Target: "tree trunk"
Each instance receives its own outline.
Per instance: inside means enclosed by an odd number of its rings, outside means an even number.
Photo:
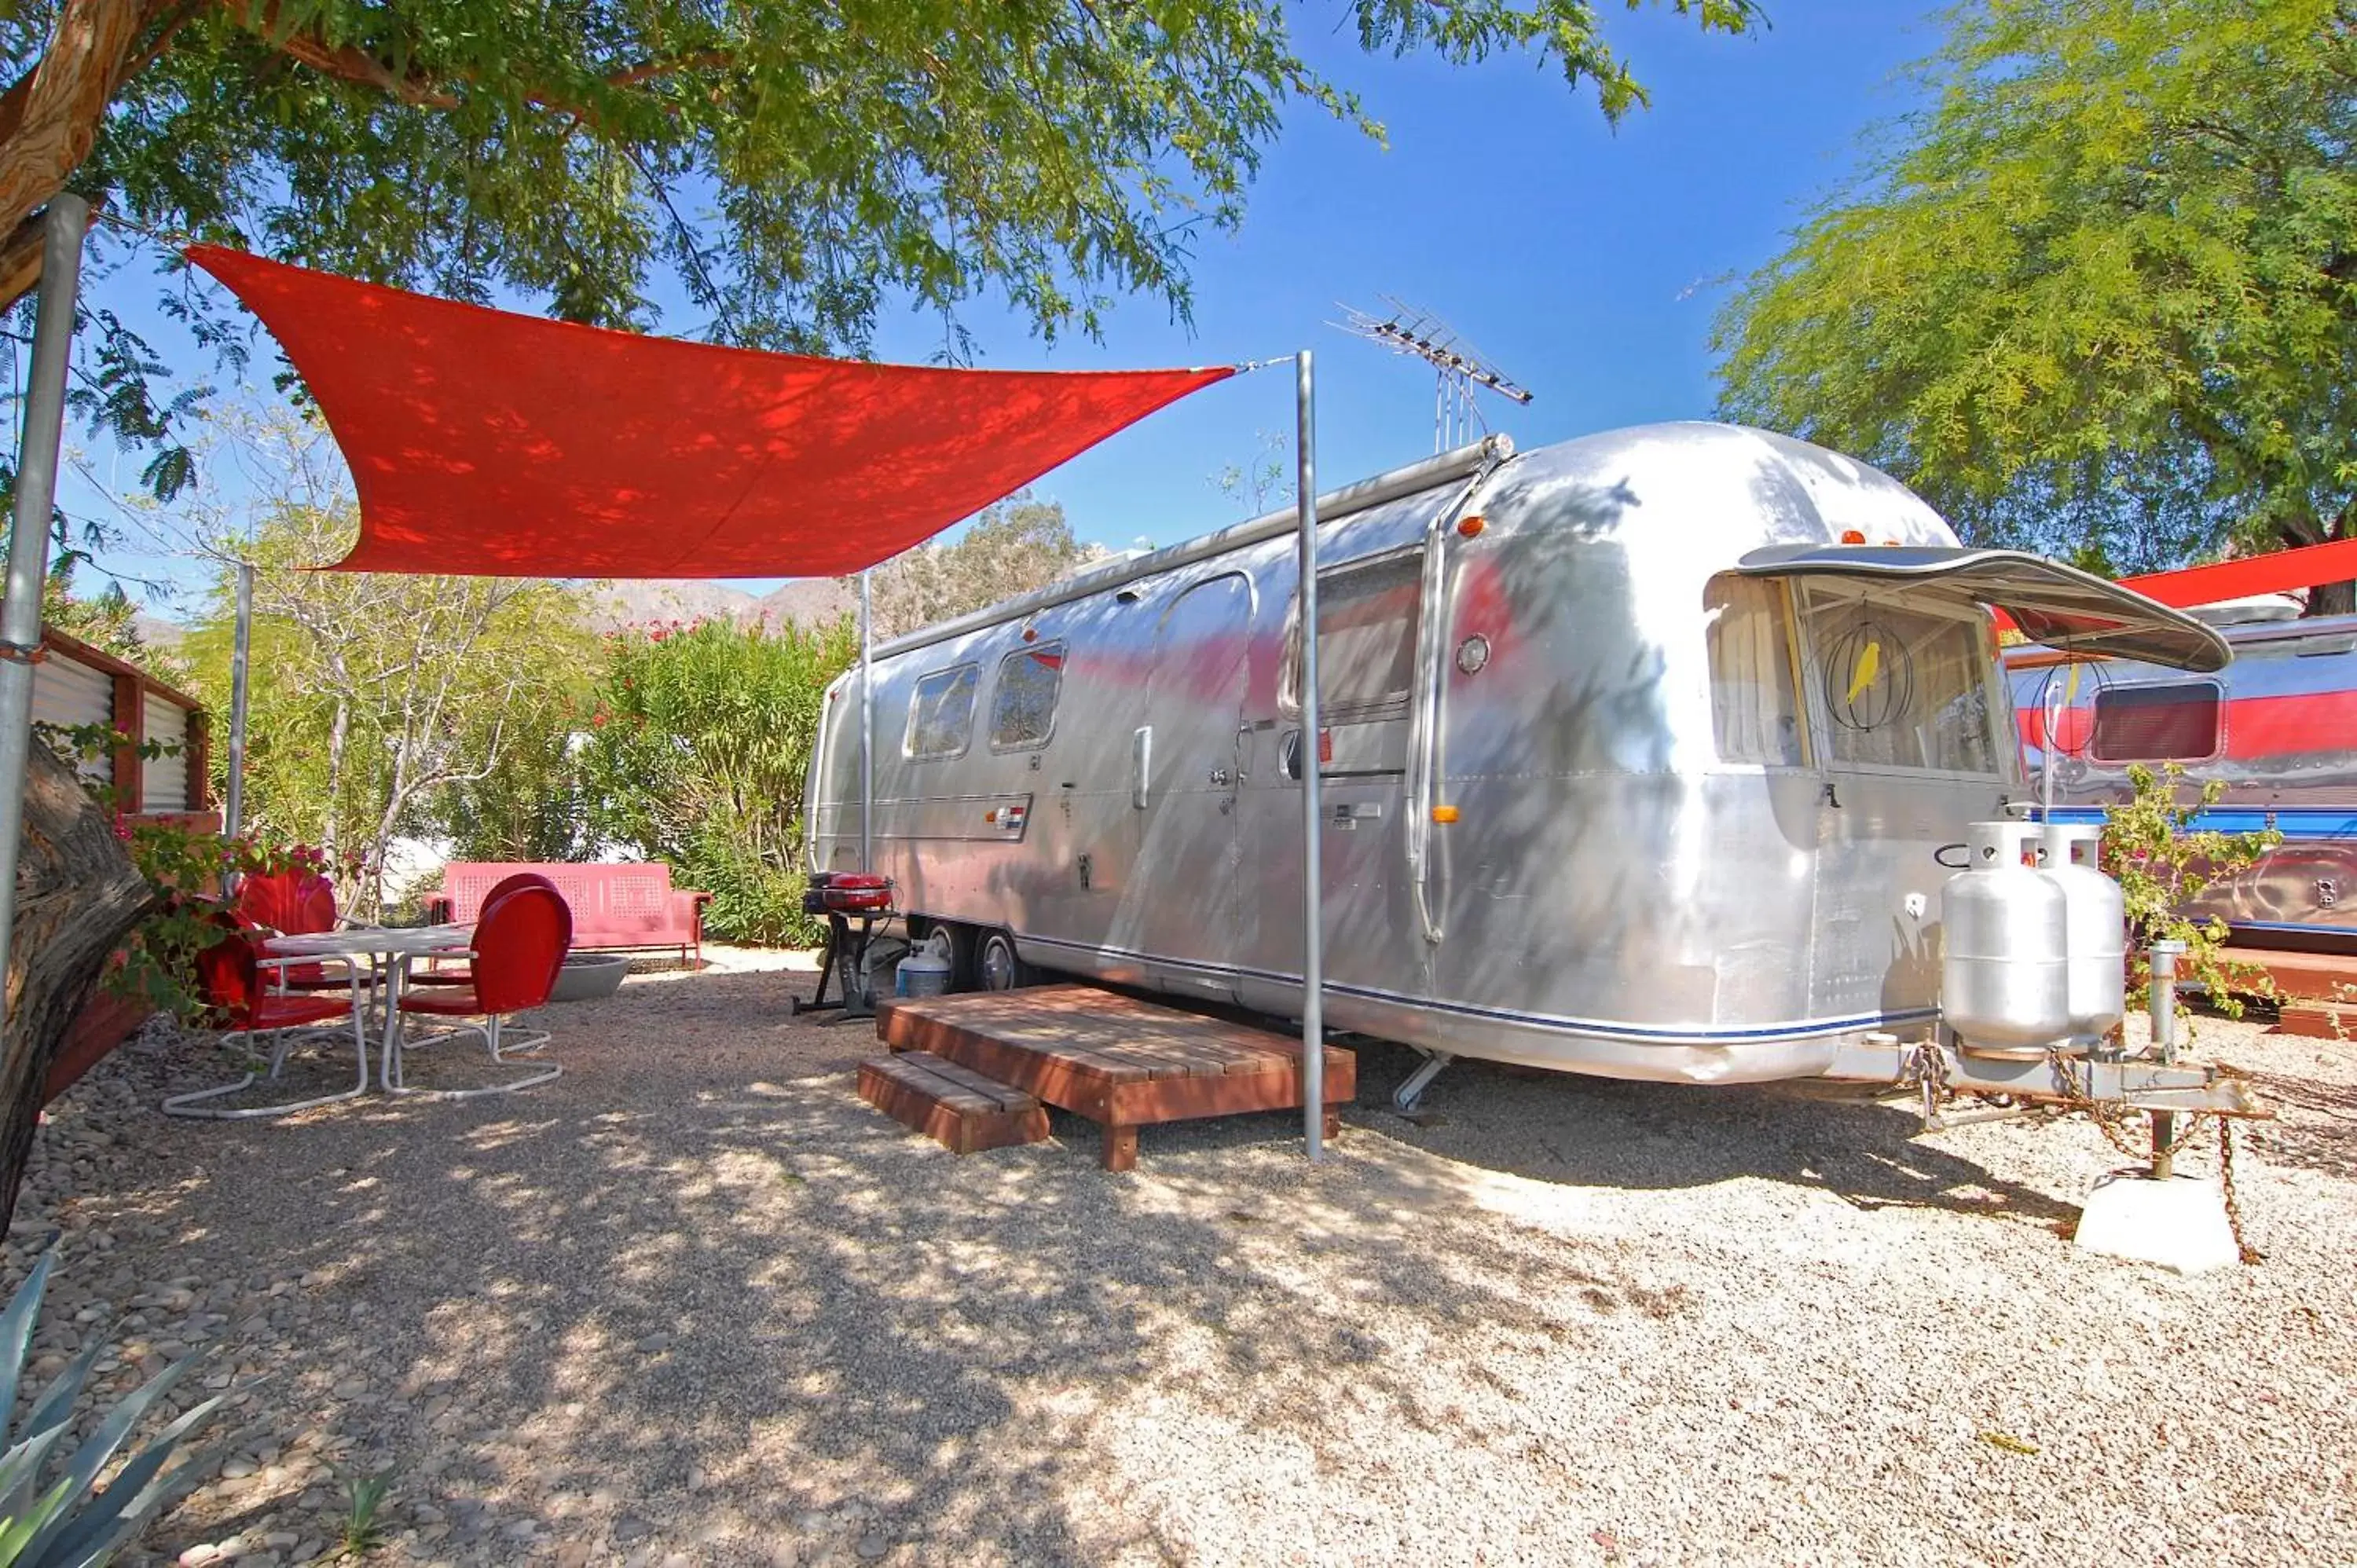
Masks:
[[[38,282],[40,252],[31,222],[36,212],[62,188],[88,155],[141,32],[160,7],[151,0],[64,0],[49,44],[32,70],[0,93],[0,233],[8,237],[0,250],[0,306],[12,303]]]
[[[2289,550],[2350,539],[2353,521],[2357,523],[2357,501],[2353,501],[2330,520],[2307,508],[2278,523],[2276,533],[2282,547]],[[2303,616],[2309,618],[2357,614],[2357,582],[2346,581],[2314,585],[2309,588]]]
[[[15,922],[6,977],[6,1023],[0,1043],[0,1232],[12,1217],[51,1065],[75,1015],[88,1001],[111,954],[154,903],[154,893],[71,770],[38,742],[28,757]]]

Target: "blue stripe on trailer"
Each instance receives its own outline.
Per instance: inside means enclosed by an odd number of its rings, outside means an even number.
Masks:
[[[2333,840],[2357,838],[2357,807],[2289,807],[2269,808],[2220,806],[2198,812],[2191,824],[2192,830],[2240,833],[2260,832],[2272,824],[2287,841]],[[2102,824],[2107,819],[2102,807],[2055,807],[2050,819],[2066,823]]]

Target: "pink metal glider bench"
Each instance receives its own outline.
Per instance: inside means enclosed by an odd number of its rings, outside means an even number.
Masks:
[[[426,913],[432,920],[468,923],[477,920],[483,899],[497,884],[516,873],[536,873],[554,884],[572,911],[572,950],[677,949],[683,959],[700,963],[701,910],[710,893],[673,888],[669,865],[662,864],[577,864],[451,863],[446,867],[442,892],[426,897]]]

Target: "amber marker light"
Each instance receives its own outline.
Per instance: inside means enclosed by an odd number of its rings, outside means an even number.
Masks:
[[[1458,808],[1450,805],[1437,805],[1432,809],[1431,815],[1434,822],[1441,825],[1452,824],[1458,821],[1459,813]]]
[[[1854,529],[1844,531],[1841,536],[1841,542],[1846,545],[1862,545],[1867,543],[1867,537],[1863,532]]]
[[[1468,515],[1457,523],[1457,532],[1464,538],[1469,539],[1479,536],[1486,527],[1486,521],[1480,515]]]

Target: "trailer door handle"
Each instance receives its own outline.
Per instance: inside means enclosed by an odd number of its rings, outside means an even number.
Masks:
[[[1152,742],[1152,725],[1136,727],[1133,736],[1133,757],[1132,803],[1134,809],[1142,811],[1147,808]]]

